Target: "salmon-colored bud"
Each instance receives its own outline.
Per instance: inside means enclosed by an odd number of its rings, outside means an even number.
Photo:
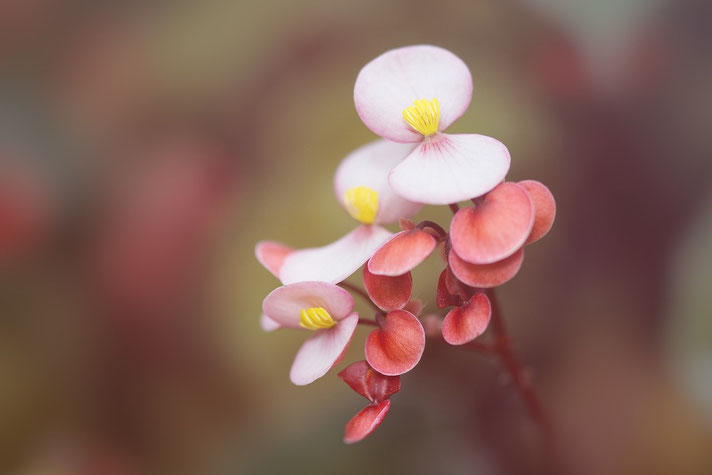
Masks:
[[[344,442],[348,444],[354,443],[364,439],[372,433],[381,423],[388,412],[390,407],[390,400],[386,400],[376,405],[371,405],[366,407],[358,413],[347,423],[345,431]]]
[[[363,273],[363,282],[367,292],[372,301],[382,310],[387,311],[395,310],[403,308],[409,302],[412,291],[412,278],[410,272],[395,277],[371,274],[368,269],[368,266],[364,266]]]
[[[473,264],[489,264],[500,261],[510,256],[523,246],[532,231],[534,220],[534,207],[528,193],[522,185],[507,182],[501,184],[485,195],[477,205],[460,209],[452,219],[450,234],[452,247],[461,259]]]
[[[537,241],[546,235],[552,227],[556,213],[556,205],[554,197],[548,188],[540,182],[533,180],[525,180],[518,183],[527,191],[534,206],[535,217],[532,230],[525,244],[530,244]]]
[[[349,365],[337,375],[356,392],[375,404],[382,402],[400,390],[401,384],[399,376],[386,376],[379,373],[375,370],[365,361],[359,361]]]
[[[425,345],[425,334],[421,323],[412,313],[402,310],[395,310],[388,313],[382,320],[381,327],[371,332],[366,340],[365,351],[366,359],[371,366],[379,372],[385,375],[398,375],[408,372],[417,365],[423,353]]]
[[[460,258],[455,252],[451,251],[449,257],[449,265],[455,277],[464,283],[472,287],[485,288],[492,288],[504,284],[515,276],[521,267],[524,255],[523,249],[519,249],[515,254],[503,260],[491,264],[479,265],[469,263]]]
[[[407,230],[397,234],[378,249],[368,263],[369,271],[374,274],[392,276],[402,275],[410,271],[422,262],[431,254],[437,243],[436,239],[427,232],[420,229]]]
[[[461,306],[451,310],[444,318],[442,326],[442,334],[445,341],[452,345],[461,345],[473,340],[484,332],[489,322],[492,311],[490,302],[486,295],[480,292],[475,294],[466,305]]]

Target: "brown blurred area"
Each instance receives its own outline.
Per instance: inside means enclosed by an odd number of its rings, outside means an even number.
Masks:
[[[21,474],[548,474],[712,474],[712,372],[712,134],[712,4],[704,0],[568,2],[537,0],[302,2],[208,0],[201,2],[95,2],[43,0],[4,0],[0,10],[0,473]],[[329,243],[354,226],[333,197],[331,178],[341,157],[373,137],[356,116],[351,93],[357,72],[369,59],[394,46],[431,42],[456,52],[470,67],[476,84],[472,105],[451,131],[488,134],[506,143],[512,155],[511,180],[538,179],[550,187],[558,201],[558,220],[548,238],[528,249],[521,274],[498,291],[508,325],[554,425],[557,465],[544,455],[538,434],[515,391],[494,361],[430,340],[421,364],[405,377],[384,424],[369,439],[350,447],[341,443],[344,423],[364,405],[333,373],[305,388],[292,386],[286,375],[303,336],[289,332],[263,333],[258,322],[262,297],[279,284],[253,258],[253,245],[260,239],[276,239],[297,247]],[[416,292],[432,312],[440,262],[434,257],[415,273]],[[344,362],[361,359],[365,331],[359,330]],[[447,224],[449,211],[426,207],[419,216]]]

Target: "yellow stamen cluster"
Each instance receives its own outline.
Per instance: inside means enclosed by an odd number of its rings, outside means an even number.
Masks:
[[[315,330],[332,328],[335,324],[335,321],[324,307],[312,307],[307,309],[302,309],[300,312],[300,326],[306,329]]]
[[[344,195],[344,200],[345,206],[350,215],[357,220],[365,224],[372,224],[376,217],[378,210],[378,192],[366,186],[357,186],[347,190]]]
[[[437,98],[433,98],[432,100],[422,99],[414,101],[414,105],[410,106],[403,110],[403,118],[412,128],[419,132],[424,136],[432,135],[438,132],[440,110],[439,103]]]

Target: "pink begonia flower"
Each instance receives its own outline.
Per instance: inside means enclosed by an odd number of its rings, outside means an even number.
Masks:
[[[377,248],[394,234],[379,225],[396,222],[399,218],[412,216],[420,210],[423,205],[407,201],[394,193],[387,181],[388,171],[412,150],[412,145],[402,144],[379,140],[366,145],[354,151],[343,160],[335,174],[334,187],[338,200],[350,215],[363,224],[338,240],[323,247],[294,250],[279,243],[264,241],[257,244],[255,252],[259,261],[285,284],[306,281],[320,281],[337,283],[347,278],[369,259]]]
[[[354,98],[356,109],[364,124],[376,134],[386,139],[402,143],[417,144],[411,153],[393,168],[389,175],[389,182],[395,192],[410,201],[431,204],[449,204],[480,196],[492,189],[503,180],[509,168],[510,158],[507,148],[495,138],[473,134],[445,135],[444,130],[465,112],[470,102],[472,93],[472,78],[466,64],[451,52],[435,46],[419,45],[390,50],[371,61],[360,72],[355,83]]]
[[[379,373],[369,366],[366,361],[360,361],[350,365],[337,375],[356,392],[372,403],[360,411],[347,423],[345,431],[344,442],[348,444],[358,442],[371,434],[380,424],[390,408],[390,396],[399,391],[401,387],[400,376],[386,376]]]
[[[314,335],[307,339],[298,352],[290,371],[290,380],[297,385],[306,385],[321,377],[341,360],[350,342],[360,317],[353,311],[354,299],[347,291],[336,285],[324,282],[301,282],[280,287],[271,292],[263,301],[263,314],[281,327],[300,329],[315,330]]]
[[[535,242],[543,237],[552,227],[556,212],[556,205],[553,196],[546,186],[536,181],[529,180],[518,183],[504,183],[485,196],[478,206],[458,210],[451,226],[451,236],[452,248],[448,257],[449,268],[461,282],[471,287],[490,288],[504,284],[516,275],[522,265],[524,253],[523,246]],[[488,263],[473,263],[472,260],[489,261],[494,255],[507,257]],[[514,243],[518,244],[510,255],[510,250]],[[527,194],[527,200],[522,199],[521,192]],[[527,218],[529,209],[531,207],[531,216]]]

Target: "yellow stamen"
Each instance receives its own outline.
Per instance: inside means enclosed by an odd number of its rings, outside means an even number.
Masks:
[[[347,210],[352,217],[365,224],[369,224],[373,223],[376,217],[378,209],[378,192],[366,186],[357,186],[349,189],[345,192],[344,197],[345,206]]]
[[[440,110],[439,103],[437,98],[433,98],[432,100],[422,99],[414,101],[414,105],[410,106],[403,110],[403,118],[411,127],[425,136],[433,135],[438,131]]]
[[[326,329],[333,327],[335,325],[335,321],[328,312],[322,307],[313,307],[306,309],[302,309],[300,312],[300,326],[304,328],[313,330]]]

